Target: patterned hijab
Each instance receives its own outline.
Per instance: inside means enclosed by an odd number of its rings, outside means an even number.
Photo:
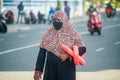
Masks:
[[[84,46],[83,42],[80,36],[72,27],[68,20],[68,18],[65,12],[64,12],[60,10],[61,11],[58,11],[54,14],[53,19],[59,19],[63,24],[62,28],[58,30],[55,30],[53,26],[50,27],[44,35],[42,41],[40,45],[41,48],[45,48],[46,50],[51,52],[57,56],[61,55],[59,54],[64,54],[65,52],[61,49],[61,45],[64,44],[68,46],[68,47],[72,49],[73,44],[74,45],[77,45],[79,47]]]

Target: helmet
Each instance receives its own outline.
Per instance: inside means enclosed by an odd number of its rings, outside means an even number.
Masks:
[[[93,4],[91,2],[90,4],[90,8],[93,8]]]

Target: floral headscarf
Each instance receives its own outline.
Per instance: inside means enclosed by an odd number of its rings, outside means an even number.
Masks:
[[[54,14],[53,18],[55,19],[59,19],[63,24],[62,28],[59,30],[55,30],[53,26],[50,27],[44,35],[42,41],[40,45],[41,48],[45,48],[47,50],[51,52],[57,56],[61,55],[59,54],[64,54],[65,52],[61,49],[61,45],[64,44],[68,46],[70,48],[72,48],[73,45],[77,45],[79,47],[84,46],[83,42],[80,36],[76,31],[77,30],[74,30],[68,20],[68,18],[65,12],[64,12],[60,10],[61,11],[58,11]]]

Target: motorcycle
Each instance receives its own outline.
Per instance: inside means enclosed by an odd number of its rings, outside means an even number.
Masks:
[[[45,24],[47,20],[43,17],[46,15],[42,14],[38,14],[38,23],[44,23]]]
[[[6,22],[3,17],[4,16],[0,15],[0,33],[7,33],[7,27]]]
[[[27,13],[24,13],[24,18],[25,24],[30,24],[30,18]]]
[[[109,18],[115,15],[116,14],[116,10],[114,9],[110,9],[112,8],[107,7],[105,10],[107,17]]]
[[[30,20],[32,24],[36,24],[37,20],[35,15],[31,10],[30,15]]]
[[[5,19],[7,24],[13,24],[14,22],[14,15],[12,11],[10,9],[5,15]]]
[[[93,12],[89,15],[91,18],[90,22],[89,20],[87,24],[88,30],[92,36],[93,35],[95,31],[96,33],[97,31],[98,35],[101,35],[101,31],[102,25],[101,24],[101,20],[100,16],[98,12],[95,11]]]

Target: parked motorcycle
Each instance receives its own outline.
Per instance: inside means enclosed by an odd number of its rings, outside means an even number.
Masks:
[[[30,24],[30,18],[28,14],[26,13],[24,13],[24,18],[25,24]]]
[[[47,20],[45,19],[45,15],[40,13],[40,12],[39,10],[37,17],[38,15],[38,23],[44,23],[45,24]]]
[[[0,12],[0,33],[7,33],[7,27],[6,22],[4,18]]]
[[[92,36],[93,35],[95,31],[96,33],[97,31],[98,35],[101,35],[101,31],[102,25],[101,24],[101,20],[100,16],[98,12],[95,11],[93,12],[89,15],[91,18],[90,22],[89,20],[87,24],[88,30]]]
[[[10,9],[5,15],[5,19],[7,24],[13,24],[14,22],[14,14]]]
[[[37,21],[35,14],[31,11],[30,12],[30,20],[32,24],[35,24]]]

